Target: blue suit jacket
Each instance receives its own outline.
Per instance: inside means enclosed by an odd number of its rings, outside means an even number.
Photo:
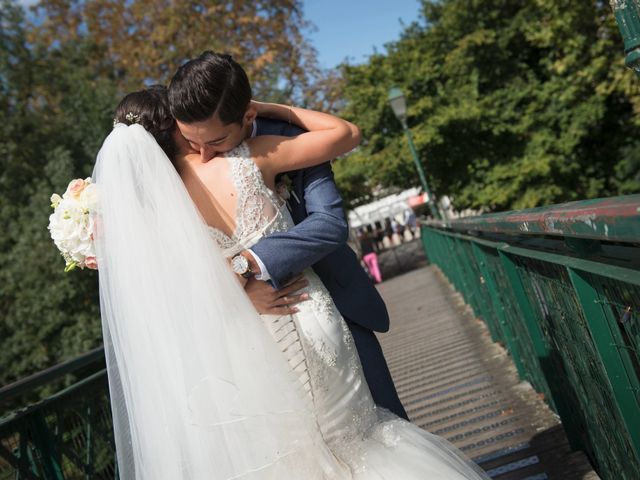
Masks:
[[[260,257],[271,277],[272,284],[278,289],[295,274],[311,266],[323,282],[344,318],[371,330],[385,332],[389,327],[389,318],[384,302],[361,266],[356,255],[346,243],[348,236],[348,227],[342,207],[342,200],[334,180],[330,162],[321,165],[287,173],[292,182],[292,188],[300,203],[292,195],[289,200],[290,210],[296,226],[287,232],[276,233],[262,239],[250,248]],[[259,118],[257,122],[257,135],[295,136],[305,131],[298,127],[281,121]]]

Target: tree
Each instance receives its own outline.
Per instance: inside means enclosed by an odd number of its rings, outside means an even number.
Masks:
[[[209,48],[230,52],[248,68],[257,98],[286,100],[304,96],[304,85],[317,75],[314,52],[302,36],[305,25],[298,0],[275,0],[212,2],[205,6],[191,2],[42,0],[34,9],[35,21],[29,21],[16,1],[0,0],[0,107],[0,221],[3,227],[0,237],[0,375],[0,386],[82,353],[102,343],[96,272],[86,270],[63,273],[64,263],[47,232],[51,193],[62,193],[71,178],[90,176],[98,149],[112,126],[113,110],[126,91],[143,88],[146,83],[166,82],[180,62]]]
[[[0,14],[2,33],[0,39],[1,119],[3,126],[0,143],[0,220],[3,226],[0,257],[0,360],[3,366],[0,384],[4,384],[100,345],[101,337],[96,274],[89,272],[64,274],[64,263],[52,243],[47,230],[48,217],[51,212],[49,197],[54,191],[62,192],[71,178],[90,176],[97,150],[110,128],[116,97],[115,87],[108,78],[96,75],[96,65],[88,66],[84,58],[97,52],[97,46],[86,40],[46,48],[29,42],[29,26],[20,7],[4,0]]]
[[[342,113],[362,126],[366,141],[356,157],[373,174],[372,181],[385,186],[407,187],[418,184],[402,132],[387,103],[387,90],[393,85],[401,86],[408,98],[410,127],[433,189],[439,195],[447,194],[454,197],[456,206],[498,210],[529,207],[571,200],[638,191],[638,177],[628,176],[638,166],[633,141],[638,137],[640,84],[623,65],[622,42],[608,4],[598,1],[569,0],[562,2],[547,0],[424,0],[422,21],[406,28],[400,40],[388,45],[387,55],[373,55],[365,65],[343,67],[347,107]],[[345,163],[335,165],[342,186],[350,181]]]
[[[207,49],[231,54],[246,69],[258,98],[281,100],[302,99],[311,77],[317,69],[314,52],[302,34],[309,26],[303,16],[300,0],[214,0],[207,2],[194,2],[187,0],[135,0],[126,2],[114,0],[41,0],[35,10],[43,24],[32,31],[32,35],[48,46],[89,36],[113,63],[120,92],[124,92],[140,88],[146,83],[167,83],[180,64]],[[96,61],[94,57],[87,57],[88,62]]]

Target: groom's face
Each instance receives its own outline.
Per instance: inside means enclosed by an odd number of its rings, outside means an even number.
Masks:
[[[216,156],[228,151],[236,147],[250,134],[253,122],[255,118],[255,112],[250,108],[245,114],[241,123],[224,124],[215,113],[211,118],[200,122],[188,123],[177,121],[178,128],[193,150],[199,152],[203,162],[207,162]]]

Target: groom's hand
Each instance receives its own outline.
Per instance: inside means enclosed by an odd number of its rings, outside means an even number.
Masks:
[[[271,285],[266,282],[257,280],[253,277],[249,279],[245,285],[245,290],[257,311],[261,314],[278,315],[285,315],[297,313],[299,311],[295,305],[310,298],[307,293],[296,293],[309,284],[302,274],[296,276],[280,290],[275,290]]]

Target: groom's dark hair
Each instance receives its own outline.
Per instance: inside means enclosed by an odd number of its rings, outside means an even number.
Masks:
[[[251,87],[245,71],[231,56],[210,51],[205,51],[197,58],[189,61],[180,67],[172,79],[169,88],[169,101],[171,112],[175,119],[185,123],[192,123],[206,120],[216,114],[223,124],[240,123],[249,105],[252,96]]]

